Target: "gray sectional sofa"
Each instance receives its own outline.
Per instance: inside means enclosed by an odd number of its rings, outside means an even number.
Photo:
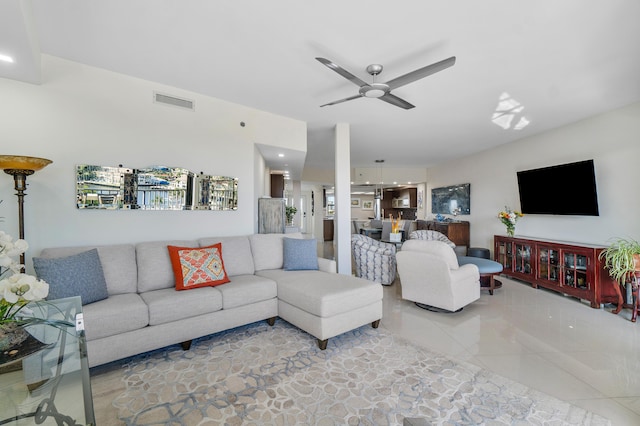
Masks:
[[[262,320],[267,320],[272,324],[278,316],[316,337],[321,349],[325,348],[329,338],[369,323],[376,328],[382,316],[382,289],[380,285],[363,279],[336,273],[335,261],[318,258],[318,270],[283,270],[283,238],[302,238],[301,234],[257,234],[245,236],[146,242],[135,244],[53,248],[44,249],[39,256],[46,259],[66,257],[97,248],[108,292],[108,298],[83,306],[89,361],[91,367],[181,342],[187,350],[192,339]],[[222,285],[177,291],[167,246],[194,247],[206,247],[218,242],[222,243],[222,257],[230,282]]]

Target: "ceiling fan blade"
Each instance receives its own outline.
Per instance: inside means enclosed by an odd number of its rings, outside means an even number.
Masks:
[[[415,106],[404,100],[390,93],[388,93],[377,99],[379,99],[389,103],[396,106],[406,109],[410,109],[415,107]]]
[[[353,83],[359,87],[368,84],[338,65],[324,58],[316,57],[316,61],[317,60],[326,66],[340,75]]]
[[[454,65],[456,60],[456,56],[454,56],[438,62],[413,71],[391,80],[386,83],[391,90],[395,89],[443,70]]]
[[[355,99],[363,97],[361,94],[357,94],[359,95],[356,95],[346,98],[331,102],[320,106],[320,107],[329,106],[352,100]]]

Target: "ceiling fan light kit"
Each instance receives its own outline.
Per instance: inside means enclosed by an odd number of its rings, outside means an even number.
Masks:
[[[373,83],[373,84],[361,87],[359,90],[360,94],[366,97],[373,98],[379,98],[383,96],[389,92],[389,88],[386,84],[378,83]]]
[[[365,82],[340,66],[325,58],[315,57],[318,61],[359,87],[359,94],[325,104],[320,107],[333,105],[362,97],[373,98],[377,98],[386,102],[404,109],[409,109],[414,108],[414,105],[392,94],[391,90],[398,88],[413,82],[455,65],[456,57],[451,57],[433,64],[421,68],[408,73],[384,83],[379,83],[375,82],[375,77],[382,72],[383,66],[379,64],[372,64],[366,67],[366,71],[373,77],[373,82],[370,84]]]

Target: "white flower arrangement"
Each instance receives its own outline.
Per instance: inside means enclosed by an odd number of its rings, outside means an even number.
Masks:
[[[44,280],[39,280],[35,277],[21,272],[24,266],[13,258],[25,252],[28,248],[28,244],[25,240],[19,239],[14,241],[12,237],[4,232],[0,230],[0,325],[5,323],[26,321],[17,317],[17,315],[28,303],[40,301],[48,295],[49,286]]]

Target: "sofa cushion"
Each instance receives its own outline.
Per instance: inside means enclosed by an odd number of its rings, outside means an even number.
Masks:
[[[106,284],[109,295],[128,293],[135,293],[137,290],[137,268],[135,250],[134,245],[128,244],[119,244],[117,245],[73,247],[47,248],[42,250],[40,256],[44,258],[52,258],[65,257],[87,251],[96,247],[100,258]]]
[[[201,247],[212,245],[219,242],[222,243],[222,250],[224,258],[225,269],[229,277],[240,275],[250,275],[254,274],[254,268],[253,257],[248,236],[240,236],[238,237],[212,237],[199,239],[198,242]]]
[[[229,283],[216,287],[216,289],[222,293],[222,305],[223,309],[230,309],[270,299],[277,297],[277,287],[275,281],[267,278],[254,275],[241,275],[232,277]]]
[[[208,247],[179,247],[170,245],[167,247],[170,255],[175,278],[175,286],[176,290],[184,290],[207,286],[215,286],[229,282],[225,269],[222,255],[221,242]]]
[[[222,293],[211,287],[204,287],[194,289],[190,291],[177,291],[173,288],[156,290],[147,292],[141,294],[142,298],[147,305],[149,310],[149,326],[172,322],[179,320],[217,311],[222,309]]]
[[[92,340],[120,334],[145,327],[149,324],[149,316],[147,306],[143,300],[138,294],[132,293],[113,295],[108,298],[83,307],[85,326],[85,331],[87,340]]]
[[[316,239],[301,239],[284,237],[283,242],[283,269],[288,271],[299,270],[318,270],[317,241]]]
[[[257,271],[283,268],[283,239],[285,234],[254,234],[249,236],[255,269]],[[286,234],[290,238],[303,238],[301,233]]]
[[[382,300],[383,294],[382,286],[370,281],[342,274],[327,273],[319,271],[300,271],[266,270],[256,274],[275,280],[277,284],[278,299],[319,317],[329,317],[368,305],[377,301]]]
[[[175,284],[175,280],[167,245],[187,247],[198,247],[197,241],[191,240],[169,240],[165,241],[144,242],[136,244],[136,255],[138,270],[138,293],[166,288],[174,288]]]
[[[108,295],[107,287],[99,255],[95,248],[87,251],[65,257],[53,258],[33,258],[34,268],[39,279],[46,281],[49,285],[48,300],[57,299],[74,296],[80,296],[83,305],[106,299]]]

